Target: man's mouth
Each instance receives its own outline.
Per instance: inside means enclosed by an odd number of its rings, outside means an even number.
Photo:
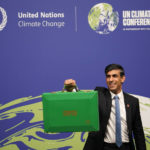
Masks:
[[[113,83],[110,83],[109,86],[111,87],[113,87],[117,84]]]

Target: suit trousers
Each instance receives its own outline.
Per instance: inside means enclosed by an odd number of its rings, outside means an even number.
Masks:
[[[104,149],[102,150],[130,150],[130,146],[129,143],[124,143],[119,147],[118,148],[116,144],[106,143],[104,143]]]

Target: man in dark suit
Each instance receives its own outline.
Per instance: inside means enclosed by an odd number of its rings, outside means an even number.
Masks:
[[[138,99],[122,91],[122,84],[124,83],[125,79],[125,73],[123,67],[117,64],[111,64],[105,67],[106,82],[108,87],[109,88],[97,87],[94,89],[98,91],[99,103],[99,113],[100,131],[96,132],[89,132],[89,134],[83,150],[135,150],[135,146],[137,150],[146,150],[146,146],[145,141],[143,129],[140,113],[139,107],[139,103]],[[70,79],[65,81],[66,90],[70,91],[69,90],[72,84],[74,87],[76,84],[74,80]],[[133,140],[133,136],[135,140],[135,145],[133,141]],[[67,89],[67,85],[68,85],[69,88]]]

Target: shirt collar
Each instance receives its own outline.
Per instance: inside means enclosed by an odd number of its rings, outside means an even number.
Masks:
[[[115,95],[116,97],[116,95],[120,98],[118,99],[122,99],[123,95],[123,91],[121,89],[121,92],[117,94],[114,94],[114,93],[110,91],[111,97],[113,100]]]

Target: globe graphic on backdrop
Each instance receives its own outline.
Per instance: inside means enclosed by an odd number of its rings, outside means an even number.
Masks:
[[[97,4],[93,7],[91,9],[88,15],[88,21],[90,26],[96,33],[103,34],[109,34],[109,33],[114,31],[116,28],[119,22],[119,16],[118,12],[114,12],[113,9],[113,8],[110,4],[104,3],[100,3],[98,4]]]

